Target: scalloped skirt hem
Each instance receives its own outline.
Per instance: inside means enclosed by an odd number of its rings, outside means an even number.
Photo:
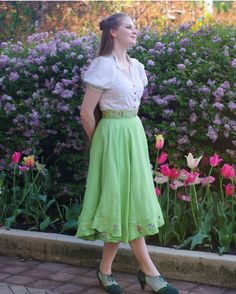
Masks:
[[[139,231],[135,232],[128,237],[122,236],[115,236],[108,232],[102,232],[95,228],[93,229],[88,229],[87,232],[79,233],[79,232],[74,236],[78,238],[89,241],[101,240],[105,242],[111,242],[116,243],[120,242],[128,244],[129,242],[140,238],[143,237],[154,235],[159,233],[159,227],[160,227],[165,224],[163,222],[159,224],[159,226],[148,231]]]

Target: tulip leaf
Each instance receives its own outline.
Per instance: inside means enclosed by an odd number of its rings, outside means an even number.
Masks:
[[[49,226],[50,222],[50,217],[47,217],[45,220],[40,223],[40,230],[43,231]]]

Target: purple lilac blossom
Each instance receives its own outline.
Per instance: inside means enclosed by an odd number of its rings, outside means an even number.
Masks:
[[[187,86],[191,87],[193,85],[193,81],[190,79],[188,79],[186,85],[187,83]]]
[[[224,108],[224,104],[217,102],[213,104],[213,107],[219,110],[222,110]]]
[[[197,121],[197,115],[194,113],[191,114],[189,119],[190,123],[193,123]]]
[[[236,103],[232,101],[228,103],[228,106],[231,111],[235,110],[236,108]]]
[[[179,44],[181,45],[179,46],[186,47],[190,44],[190,40],[187,38],[183,38],[185,39],[180,40]]]
[[[4,68],[8,65],[10,58],[6,55],[2,54],[1,56],[0,54],[0,68]]]
[[[181,70],[185,69],[185,65],[183,64],[177,64],[177,68]]]
[[[11,81],[15,81],[19,79],[19,76],[17,72],[11,72],[10,75],[9,80]]]
[[[222,122],[221,121],[219,115],[219,113],[217,113],[216,112],[215,117],[213,121],[214,124],[217,125],[221,125]]]
[[[168,48],[167,51],[168,55],[170,55],[174,53],[176,51],[172,48]]]
[[[222,41],[222,39],[220,37],[216,36],[215,35],[212,39],[213,43],[218,43]]]
[[[212,126],[208,126],[208,131],[207,135],[214,143],[216,141],[218,137],[218,133],[217,132]]]
[[[187,135],[185,135],[183,136],[177,140],[177,143],[180,145],[189,144],[190,143],[189,139]]]
[[[236,68],[236,59],[235,57],[232,61],[231,66],[234,68]]]
[[[230,88],[230,83],[227,81],[225,81],[222,85],[221,83],[221,87],[225,89]]]
[[[155,66],[155,62],[154,61],[149,59],[147,62],[147,65],[150,66]]]

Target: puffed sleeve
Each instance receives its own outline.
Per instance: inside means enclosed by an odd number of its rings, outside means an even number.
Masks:
[[[113,64],[111,60],[107,57],[99,56],[94,59],[89,66],[84,75],[82,79],[86,87],[90,88],[98,92],[102,92],[107,89],[108,89],[112,86],[113,78],[114,80],[115,69]]]
[[[145,70],[144,65],[140,62],[138,60],[138,68],[141,80],[142,80],[144,88],[146,85],[147,87],[148,81],[147,76]]]

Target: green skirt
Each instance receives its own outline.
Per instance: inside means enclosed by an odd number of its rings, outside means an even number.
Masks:
[[[147,140],[144,128],[138,115],[132,109],[124,111],[102,111],[103,116],[100,120],[96,128],[90,145],[89,164],[85,192],[83,200],[81,213],[78,219],[78,228],[75,236],[85,240],[94,240],[98,239],[108,242],[122,242],[127,243],[132,240],[137,239],[143,236],[158,234],[158,228],[164,224],[162,212],[156,195],[148,150]]]

